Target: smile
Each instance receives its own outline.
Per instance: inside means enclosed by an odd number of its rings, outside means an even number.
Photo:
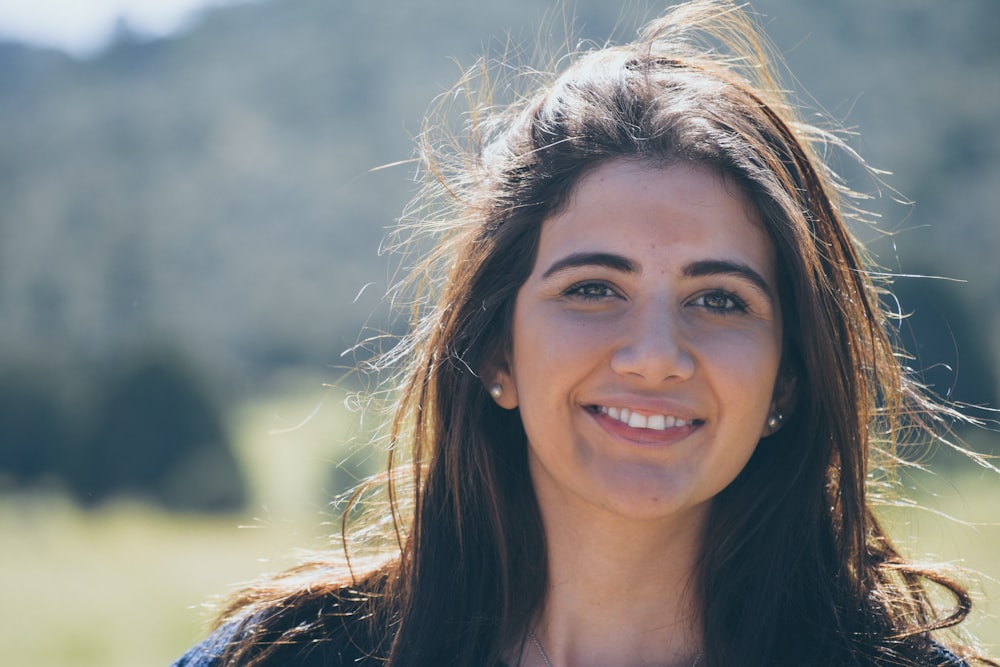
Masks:
[[[674,416],[661,414],[643,415],[625,408],[599,406],[597,411],[632,428],[637,428],[661,431],[672,428],[678,428],[687,426],[694,423]]]

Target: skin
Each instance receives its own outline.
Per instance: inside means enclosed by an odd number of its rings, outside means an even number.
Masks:
[[[743,194],[715,172],[685,164],[659,168],[622,160],[606,163],[582,177],[565,208],[543,223],[535,268],[518,293],[514,314],[512,353],[496,380],[504,390],[497,403],[509,409],[519,408],[528,438],[529,466],[546,533],[551,585],[536,630],[554,665],[690,665],[700,646],[696,611],[688,586],[710,500],[738,476],[767,429],[767,416],[781,407],[777,398],[782,336],[773,247]],[[537,655],[526,651],[523,664],[541,664]]]

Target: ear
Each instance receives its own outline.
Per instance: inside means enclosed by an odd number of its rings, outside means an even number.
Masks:
[[[778,431],[794,411],[797,403],[797,378],[795,374],[787,369],[782,368],[776,381],[768,415],[763,428],[762,437],[769,437]]]
[[[517,394],[516,383],[512,374],[508,369],[507,363],[505,361],[501,367],[492,374],[492,380],[487,383],[486,389],[493,399],[499,406],[508,410],[512,410],[518,407],[518,398]]]

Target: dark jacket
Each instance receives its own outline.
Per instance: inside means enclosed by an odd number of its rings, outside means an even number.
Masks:
[[[297,634],[295,633],[296,621],[301,623],[306,619],[290,617],[287,630],[279,635],[272,631],[267,632],[275,637],[261,637],[263,646],[271,646],[274,652],[266,659],[267,666],[284,667],[380,667],[385,663],[369,655],[367,650],[362,648],[363,637],[359,633],[351,631],[351,627],[364,625],[356,621],[348,623],[343,616],[334,615]],[[232,622],[221,627],[175,662],[173,667],[237,667],[223,663],[223,656],[229,643],[242,641],[255,631],[255,623]],[[965,662],[939,644],[929,644],[926,663],[919,667],[971,667]],[[238,663],[243,665],[254,653]]]

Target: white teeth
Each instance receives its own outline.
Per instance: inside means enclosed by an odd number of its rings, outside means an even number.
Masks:
[[[633,428],[646,428],[647,424],[647,418],[643,415],[636,413],[632,413],[628,421],[628,425]]]
[[[692,422],[672,416],[656,414],[647,416],[633,412],[626,408],[608,407],[601,407],[600,411],[604,414],[633,428],[641,428],[660,431],[671,428],[684,427]]]

